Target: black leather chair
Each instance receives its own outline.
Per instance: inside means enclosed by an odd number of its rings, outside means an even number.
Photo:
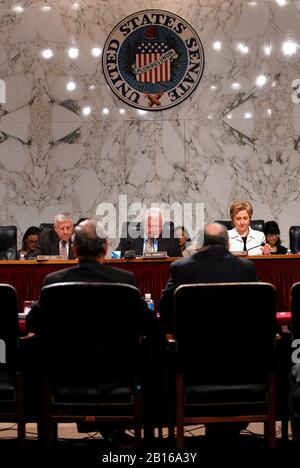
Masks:
[[[265,223],[264,220],[251,220],[250,225],[254,230],[264,231],[264,227]],[[215,222],[219,223],[223,225],[229,230],[233,228],[233,226],[231,220],[216,220]]]
[[[55,437],[58,422],[75,421],[110,423],[135,428],[135,442],[138,447],[141,436],[141,382],[139,378],[141,342],[141,320],[140,313],[141,299],[138,289],[130,285],[107,283],[63,283],[43,287],[41,294],[42,320],[42,345],[45,367],[44,423],[46,445],[51,446]]]
[[[299,339],[300,337],[300,282],[299,282],[292,284],[291,291],[291,307],[292,323],[292,327],[293,335],[294,339]]]
[[[13,422],[18,424],[18,447],[24,447],[25,441],[25,427],[24,404],[23,394],[24,394],[22,373],[18,370],[18,336],[19,332],[18,325],[18,320],[17,299],[16,290],[11,286],[7,284],[0,284],[0,300],[1,304],[0,317],[0,422]]]
[[[46,229],[50,230],[51,229],[55,226],[54,225],[53,223],[41,223],[39,227],[40,230],[42,231]]]
[[[289,230],[289,236],[291,253],[298,254],[296,253],[300,253],[300,226],[291,226]]]
[[[17,226],[0,226],[0,260],[17,260]]]
[[[239,422],[264,422],[269,447],[275,447],[275,391],[273,366],[276,319],[276,293],[273,285],[266,283],[228,283],[224,284],[204,284],[182,285],[175,290],[175,337],[177,344],[176,405],[177,447],[184,447],[184,425]]]

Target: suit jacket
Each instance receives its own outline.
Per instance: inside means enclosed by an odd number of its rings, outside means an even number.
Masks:
[[[115,249],[124,253],[127,250],[134,250],[137,255],[142,255],[144,246],[144,234],[143,225],[137,225],[136,234],[137,234],[136,238],[131,237],[129,233],[126,233],[124,237],[121,237],[118,247]],[[164,237],[162,232],[158,239],[158,251],[167,251],[168,257],[181,257],[182,253],[179,244],[179,239],[174,237],[174,234],[171,229],[166,235],[168,237]]]
[[[249,226],[249,232],[247,237],[246,246],[249,255],[262,255],[261,244],[266,242],[265,236],[263,232],[253,229]],[[243,251],[244,247],[244,243],[241,236],[237,233],[236,227],[228,231],[229,241],[229,246],[230,244],[229,250],[232,251],[239,251],[237,252]]]
[[[126,271],[100,263],[94,260],[81,260],[76,266],[48,274],[44,279],[43,286],[59,283],[68,282],[101,282],[122,283],[131,285],[137,287],[136,279],[133,273]],[[26,320],[26,327],[28,332],[39,333],[40,327],[40,320],[41,308],[39,300],[32,308],[28,314]],[[144,301],[142,301],[141,306],[142,320],[145,333],[153,334],[153,327],[156,327],[156,317],[153,313],[153,317],[145,307]]]
[[[30,257],[31,258],[35,257],[38,255],[60,255],[59,243],[59,239],[54,229],[46,229],[40,234],[36,248]],[[74,259],[72,252],[71,246],[71,242],[69,240],[68,245],[68,259]]]
[[[173,298],[175,289],[182,284],[226,282],[250,282],[257,281],[255,265],[249,260],[236,257],[222,247],[212,246],[205,247],[190,257],[182,259],[172,263],[170,267],[170,276],[167,284],[163,292],[160,303],[160,311],[161,323],[166,333],[173,333]]]

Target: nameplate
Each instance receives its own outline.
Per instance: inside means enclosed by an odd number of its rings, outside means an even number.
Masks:
[[[165,251],[159,251],[155,252],[143,252],[143,259],[156,259],[167,258],[168,256],[167,252]]]
[[[64,260],[63,256],[61,255],[37,255],[36,258],[37,261],[41,261],[58,260]]]
[[[236,256],[246,256],[248,255],[247,251],[231,251],[231,255],[232,254]]]

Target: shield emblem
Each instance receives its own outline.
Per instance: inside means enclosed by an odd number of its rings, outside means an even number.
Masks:
[[[169,81],[171,78],[171,60],[168,56],[168,53],[171,49],[170,45],[166,42],[152,41],[145,41],[136,45],[135,62],[135,76],[137,81],[144,83],[154,83]]]

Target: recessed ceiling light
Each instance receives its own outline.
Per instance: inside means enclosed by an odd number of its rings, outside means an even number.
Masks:
[[[245,112],[244,117],[246,119],[251,119],[252,118],[252,114],[249,112]]]
[[[90,106],[86,106],[82,108],[82,113],[84,116],[88,116],[91,112],[91,110],[92,110]]]
[[[260,87],[264,86],[267,80],[266,76],[262,74],[263,75],[259,75],[256,79],[256,84],[259,88]]]
[[[232,114],[228,114],[227,117],[227,119],[232,119]]]
[[[91,90],[95,90],[96,88],[96,86],[94,85],[90,85],[89,88]]]
[[[20,5],[16,5],[13,7],[13,11],[17,13],[20,13],[24,11],[24,8]]]
[[[237,82],[233,82],[235,83],[232,83],[231,87],[233,88],[231,89],[237,90],[241,88],[241,84]]]
[[[110,111],[108,111],[110,110],[106,107],[102,109],[102,113],[105,115],[108,115]]]
[[[53,54],[53,51],[50,49],[44,49],[41,53],[42,57],[46,59],[48,59],[52,58]]]
[[[216,50],[221,50],[222,46],[222,43],[219,41],[215,41],[213,44],[213,48]]]
[[[77,58],[79,53],[79,52],[78,48],[71,48],[68,50],[68,54],[70,58]]]
[[[73,82],[71,81],[67,83],[66,88],[68,91],[72,91],[76,88],[76,84]]]
[[[93,47],[91,51],[92,55],[95,57],[99,57],[101,55],[102,49],[98,47]]]
[[[289,56],[293,55],[295,54],[297,50],[297,46],[296,42],[289,40],[287,41],[286,41],[282,44],[282,48],[284,55]]]
[[[249,50],[248,46],[242,43],[239,43],[238,45],[238,49],[241,53],[246,54],[250,51]]]
[[[212,85],[211,84],[210,89],[214,90],[217,89],[216,85]]]
[[[120,114],[123,115],[125,114],[125,109],[124,108],[120,108],[119,111]]]

